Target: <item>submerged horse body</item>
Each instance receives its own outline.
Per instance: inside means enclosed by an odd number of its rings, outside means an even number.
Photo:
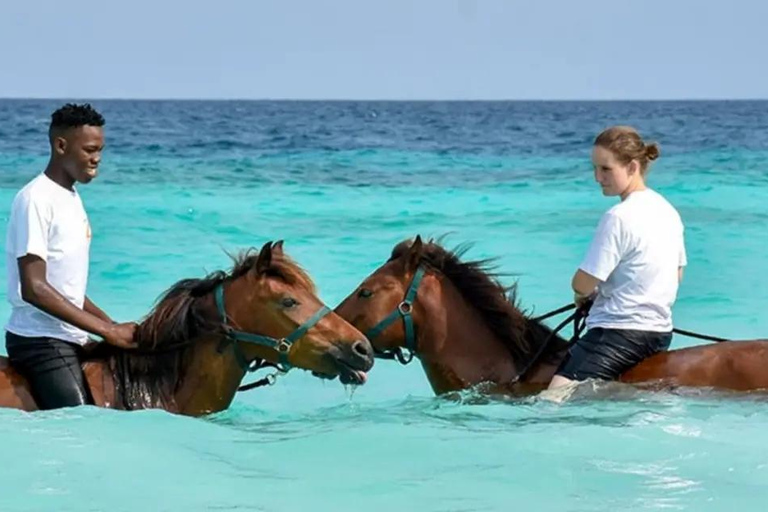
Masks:
[[[286,368],[298,367],[327,378],[339,377],[344,383],[362,384],[373,363],[372,348],[363,334],[330,310],[317,297],[315,287],[308,275],[282,251],[282,242],[269,242],[258,252],[247,252],[238,258],[230,273],[216,272],[203,279],[184,279],[170,288],[139,326],[136,337],[139,349],[125,350],[101,344],[86,356],[83,368],[95,404],[102,407],[128,410],[150,408],[158,408],[181,414],[200,415],[224,410],[230,405],[245,374],[256,363],[263,361]],[[10,366],[6,358],[0,358],[0,406],[36,411],[36,404],[26,380]]]
[[[448,251],[434,241],[425,243],[417,236],[414,241],[402,242],[395,247],[388,261],[371,274],[336,308],[336,312],[368,336],[379,356],[408,361],[406,354],[408,350],[416,354],[435,393],[440,394],[469,388],[482,384],[490,391],[519,395],[538,393],[546,388],[560,365],[568,354],[568,342],[542,323],[527,316],[516,306],[516,289],[502,286],[486,261],[461,261],[464,250]],[[619,381],[638,385],[708,387],[727,390],[748,391],[768,389],[768,340],[726,342],[661,352],[644,360],[621,375]]]

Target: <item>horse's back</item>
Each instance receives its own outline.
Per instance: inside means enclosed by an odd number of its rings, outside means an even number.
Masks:
[[[740,391],[747,391],[763,389],[768,390],[768,340],[750,340],[725,342],[691,347],[659,353],[643,361],[621,376],[620,380],[624,382],[637,383],[653,381],[660,381],[669,385],[680,386],[710,387]]]
[[[0,356],[0,407],[23,409],[27,411],[37,410],[35,401],[31,394],[27,380],[15,370],[11,366],[7,357]]]

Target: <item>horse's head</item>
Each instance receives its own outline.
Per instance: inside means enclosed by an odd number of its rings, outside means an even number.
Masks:
[[[402,362],[410,360],[404,358],[402,350],[406,348],[415,353],[416,349],[415,329],[423,312],[416,298],[425,270],[422,264],[424,245],[419,235],[412,241],[405,241],[395,247],[389,260],[364,280],[353,293],[346,297],[335,310],[340,316],[365,333],[373,345],[375,351],[381,355],[392,354]]]
[[[230,338],[235,341],[248,359],[261,358],[274,363],[281,363],[309,370],[319,376],[332,378],[338,375],[343,383],[363,383],[373,363],[373,351],[369,342],[361,332],[328,308],[317,296],[314,285],[308,275],[283,252],[282,242],[265,244],[253,262],[254,255],[242,263],[247,269],[226,282],[217,295],[219,313],[226,312],[226,325],[231,328]]]

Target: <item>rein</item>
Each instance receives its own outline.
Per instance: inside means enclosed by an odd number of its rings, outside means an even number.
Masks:
[[[517,383],[526,376],[526,375],[543,354],[551,341],[555,338],[560,331],[566,327],[569,323],[573,322],[573,336],[567,341],[566,346],[570,346],[580,338],[581,334],[586,327],[586,318],[592,302],[588,302],[578,308],[575,303],[567,305],[530,320],[536,322],[561,314],[572,309],[576,309],[576,311],[570,315],[553,330],[542,344],[537,352],[511,382],[511,384]]]
[[[672,332],[680,335],[702,340],[716,342],[722,342],[733,341],[730,339],[703,334],[702,334],[677,328],[673,328]],[[576,304],[569,304],[530,320],[537,321],[541,321],[553,317],[570,310],[576,308]],[[573,318],[570,316],[569,320]]]
[[[574,333],[570,340],[566,343],[568,347],[577,341],[586,326],[586,318],[593,302],[589,301],[579,307],[572,303],[529,320],[537,322],[553,317],[573,309],[577,309],[574,313],[569,316],[554,329],[547,338],[532,359],[513,381],[513,384],[520,381],[537,361],[553,338],[567,325],[573,321]],[[717,342],[726,342],[731,340],[723,338],[707,335],[697,333],[680,329],[674,328],[672,332],[681,335],[703,340]]]
[[[729,339],[702,334],[697,333],[680,329],[674,328],[673,331],[674,333],[689,337],[708,341],[719,342],[724,342],[733,341]]]

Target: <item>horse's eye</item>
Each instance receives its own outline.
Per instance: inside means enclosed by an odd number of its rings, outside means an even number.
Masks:
[[[366,288],[362,288],[358,293],[358,297],[361,298],[369,298],[373,295],[373,291],[370,291],[372,290]]]
[[[298,303],[295,299],[294,299],[290,297],[286,297],[282,299],[281,298],[281,303],[282,307],[287,308],[291,308],[299,304]]]

